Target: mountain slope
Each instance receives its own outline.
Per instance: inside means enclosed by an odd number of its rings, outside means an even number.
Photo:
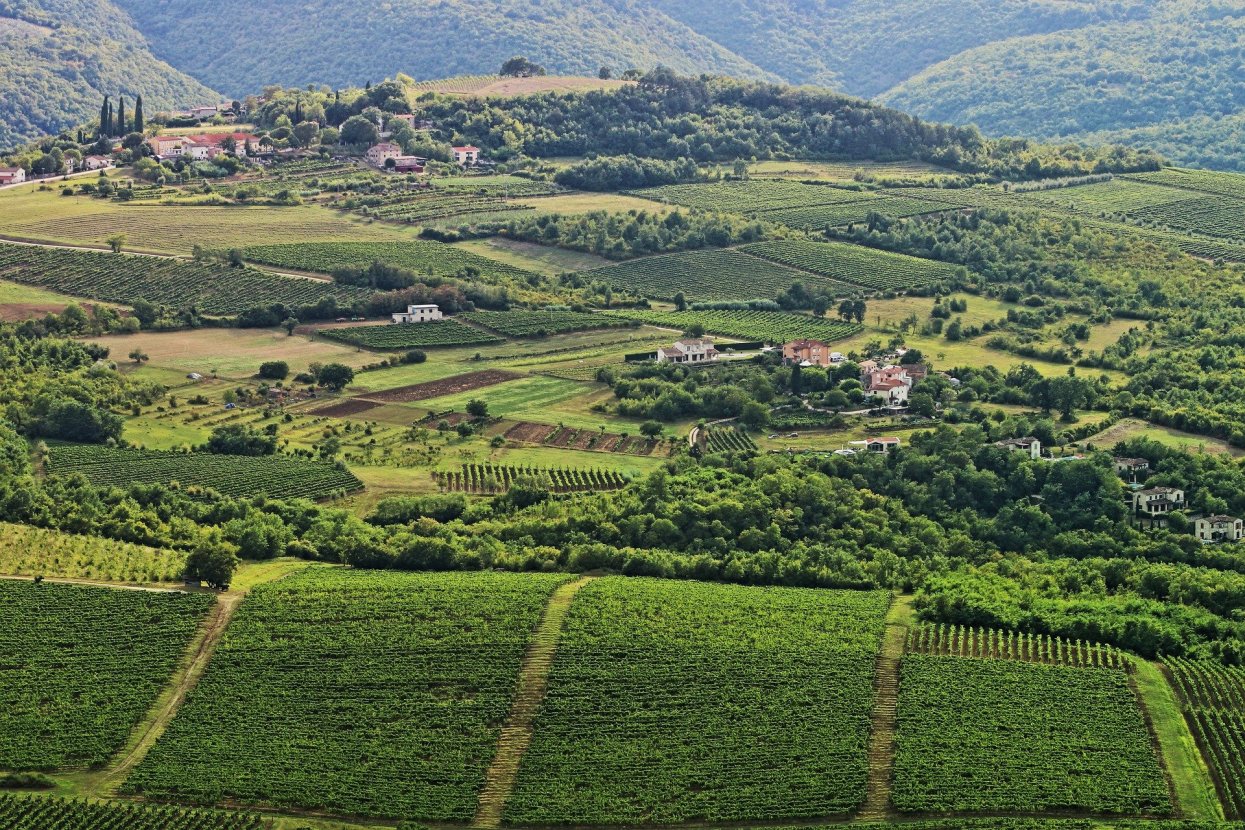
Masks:
[[[142,93],[147,113],[176,106],[217,102],[220,94],[152,56],[142,36],[131,24],[127,16],[107,0],[0,0],[0,149],[42,134],[58,132],[93,118],[104,94],[124,94],[129,103]]]
[[[1159,6],[1147,20],[1092,25],[1073,31],[1011,39],[969,50],[928,69],[879,97],[883,102],[930,119],[976,124],[989,134],[1018,134],[1044,138],[1073,137],[1102,131],[1144,142],[1147,128],[1159,136],[1172,128],[1194,144],[1179,149],[1187,162],[1198,154],[1213,155],[1216,130],[1201,129],[1245,109],[1245,0],[1221,0],[1215,3],[1177,0]]]
[[[340,0],[306,0],[292,16],[286,4],[253,0],[119,0],[153,42],[155,52],[200,79],[238,96],[268,83],[295,85],[319,83],[341,86],[379,80],[403,72],[423,79],[495,71],[505,59],[519,53],[560,73],[595,75],[600,66],[650,68],[660,63],[684,73],[713,72],[748,78],[778,78],[652,8],[648,3],[625,0],[544,0],[538,3],[492,0],[468,3],[455,0],[397,0],[381,4],[345,4]],[[221,37],[221,20],[246,20],[245,36],[232,39]]]

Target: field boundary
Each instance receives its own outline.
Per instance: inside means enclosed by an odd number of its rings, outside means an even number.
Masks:
[[[575,595],[595,577],[582,576],[558,587],[550,596],[541,619],[536,628],[521,667],[515,697],[500,735],[495,756],[486,773],[485,783],[481,791],[473,826],[481,828],[497,828],[501,826],[503,812],[516,783],[520,762],[533,737],[535,719],[544,699],[553,662],[565,619]]]
[[[896,595],[886,616],[886,626],[877,660],[875,674],[875,693],[868,756],[868,776],[866,798],[857,817],[860,820],[885,820],[891,816],[890,797],[896,745],[896,731],[900,676],[900,665],[913,615],[913,597],[909,595]]]

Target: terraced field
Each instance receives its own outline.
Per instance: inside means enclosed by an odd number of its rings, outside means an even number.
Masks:
[[[505,813],[506,822],[541,824],[655,824],[828,816],[852,812],[864,799],[874,664],[889,598],[883,593],[757,588],[608,576],[581,589],[568,613],[531,745],[521,762],[516,789]]]
[[[458,574],[410,574],[314,567],[254,590],[239,609],[202,680],[163,736],[125,784],[126,791],[151,796],[212,801],[228,798],[244,802],[329,810],[339,814],[463,822],[471,819],[500,731],[515,692],[521,659],[550,592],[569,577],[561,575],[478,573]]]

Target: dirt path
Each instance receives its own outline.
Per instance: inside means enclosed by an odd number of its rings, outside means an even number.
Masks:
[[[521,759],[532,739],[534,720],[546,693],[549,676],[565,617],[576,593],[594,578],[585,576],[559,586],[550,597],[523,661],[516,695],[505,725],[502,730],[494,759],[487,772],[473,826],[481,828],[500,828],[505,805],[514,788]]]
[[[864,820],[882,820],[890,817],[890,799],[895,747],[895,734],[899,687],[900,662],[913,613],[911,596],[902,595],[895,598],[887,615],[885,632],[875,671],[875,695],[869,751],[869,771],[866,800],[858,818]]]
[[[95,784],[97,794],[112,794],[133,768],[138,765],[165,731],[187,696],[202,676],[234,613],[244,597],[244,594],[223,594],[217,596],[217,605],[191,644],[170,685],[157,700],[152,710],[132,735],[122,756]]]

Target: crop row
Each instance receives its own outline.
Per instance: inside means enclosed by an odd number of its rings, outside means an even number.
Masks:
[[[843,815],[854,811],[865,798],[874,667],[889,598],[884,593],[749,587],[609,576],[592,582],[578,593],[566,617],[532,743],[521,761],[517,784],[504,814],[507,823],[541,825],[655,825],[700,821],[766,820]]]
[[[1245,199],[1245,176],[1238,174],[1201,170],[1174,168],[1165,168],[1158,171],[1126,175],[1126,179],[1202,192]]]
[[[0,730],[0,770],[46,770],[100,766],[118,750],[164,686],[213,599],[208,595],[165,592],[129,591],[48,583],[0,581],[0,711],[4,711],[4,728]]]
[[[186,557],[184,552],[167,549],[159,549],[93,536],[83,536],[0,521],[0,573],[96,579],[125,582],[147,582],[174,581],[182,575]]]
[[[645,257],[586,272],[581,275],[586,280],[604,282],[619,290],[625,290],[641,296],[669,300],[681,293],[690,301],[773,299],[798,282],[832,295],[849,295],[859,293],[859,289],[834,280],[803,272],[747,254],[737,249],[711,249],[692,252]]]
[[[1014,660],[1086,668],[1109,668],[1127,670],[1131,665],[1119,650],[1102,644],[1067,640],[1047,635],[989,629],[980,629],[939,623],[921,625],[909,629],[906,644],[906,653],[916,654]]]
[[[907,655],[902,659],[892,801],[899,811],[929,813],[1082,811],[1116,815],[1169,814],[1173,811],[1168,786],[1126,672],[1002,660]]]
[[[813,185],[781,180],[748,180],[703,184],[686,184],[657,187],[634,191],[634,195],[656,201],[672,203],[700,210],[748,215],[781,209],[854,202],[872,198],[871,194],[827,186]]]
[[[623,474],[613,470],[570,468],[539,468],[528,466],[524,467],[486,463],[465,463],[459,471],[436,471],[434,475],[442,489],[451,492],[461,492],[477,494],[495,494],[508,492],[520,479],[526,478],[545,482],[549,489],[557,493],[595,492],[621,489],[629,481]]]
[[[1245,200],[1222,196],[1195,196],[1185,200],[1132,211],[1130,215],[1149,223],[1155,223],[1179,230],[1235,239],[1245,239]]]
[[[1245,819],[1245,669],[1172,657],[1165,662],[1179,696],[1184,713],[1213,776],[1228,819]]]
[[[694,311],[672,312],[629,310],[615,313],[621,316],[655,326],[685,330],[698,325],[707,333],[773,344],[782,344],[796,339],[809,338],[828,342],[849,337],[861,331],[858,325],[823,318],[772,311]]]
[[[871,213],[900,218],[949,210],[953,207],[944,202],[920,198],[897,196],[878,196],[848,203],[786,208],[763,213],[758,218],[807,231],[819,231],[828,228],[864,222]]]
[[[452,319],[444,319],[416,323],[345,327],[321,329],[319,333],[327,338],[373,349],[398,349],[443,347],[492,344],[502,342],[499,338]]]
[[[565,576],[497,573],[414,574],[315,567],[254,590],[240,607],[202,679],[161,738],[123,786],[126,792],[162,798],[241,802],[326,810],[341,814],[454,822],[470,820],[514,694],[523,654],[549,594]],[[411,539],[399,564],[407,568],[429,567],[440,539]]]
[[[504,312],[478,311],[459,315],[463,319],[510,337],[542,337],[547,335],[607,328],[625,328],[632,324],[627,321],[596,314],[561,310],[542,311],[510,311]]]
[[[51,448],[48,457],[48,471],[57,474],[81,473],[97,486],[126,486],[132,483],[165,484],[177,483],[181,486],[210,489],[231,496],[251,496],[263,493],[278,499],[306,498],[317,499],[360,489],[363,485],[352,473],[334,463],[279,456],[250,457],[204,453],[183,453],[115,448],[93,445],[58,445]]]
[[[826,243],[803,240],[781,240],[754,244],[741,249],[749,254],[823,276],[837,281],[879,290],[898,290],[926,285],[952,278],[957,270],[949,264],[841,243]]]
[[[493,280],[526,280],[529,273],[452,245],[422,240],[411,240],[400,242],[351,242],[291,243],[247,247],[243,255],[248,261],[312,272],[329,273],[339,268],[365,268],[377,261],[421,275],[437,277],[452,277],[470,274]]]
[[[329,296],[345,303],[366,299],[372,293],[364,289],[312,280],[274,276],[251,269],[232,269],[225,266],[151,257],[0,244],[0,276],[8,280],[49,289],[69,295],[129,305],[138,299],[179,309],[196,309],[205,314],[230,315],[255,307],[281,303],[291,306],[312,305]]]
[[[707,450],[712,453],[727,452],[755,452],[757,448],[756,444],[745,431],[732,427],[707,427]]]
[[[0,794],[0,826],[8,830],[262,830],[268,825],[257,814],[165,806],[143,805],[46,797],[20,797]]]

